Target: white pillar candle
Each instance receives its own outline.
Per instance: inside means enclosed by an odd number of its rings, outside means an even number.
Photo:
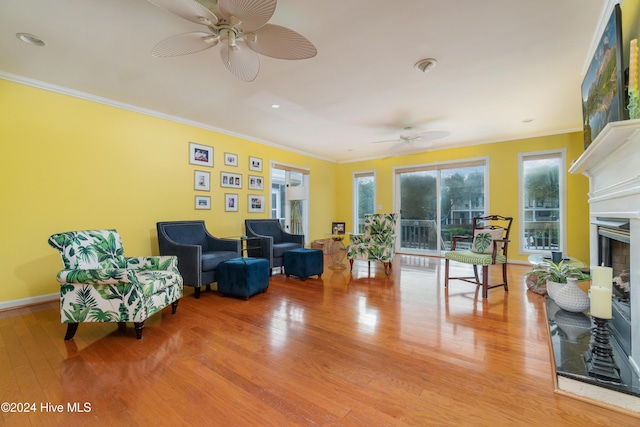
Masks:
[[[596,286],[592,285],[590,289],[590,314],[591,316],[603,319],[612,319],[612,292],[611,288]]]
[[[605,287],[612,289],[613,277],[613,269],[609,267],[597,266],[591,266],[591,274],[592,286],[596,286]]]

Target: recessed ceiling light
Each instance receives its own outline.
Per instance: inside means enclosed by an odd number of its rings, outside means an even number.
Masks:
[[[17,32],[16,37],[25,43],[36,46],[40,47],[45,46],[46,43],[40,38],[34,35],[26,33],[18,33]]]
[[[429,58],[418,61],[414,66],[415,68],[424,73],[427,73],[431,71],[437,64],[437,60],[436,60],[432,58]]]
[[[281,108],[280,107],[280,105],[278,104],[272,104],[271,107],[275,109]]]

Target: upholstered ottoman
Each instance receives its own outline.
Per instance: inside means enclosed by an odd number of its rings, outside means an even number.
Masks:
[[[318,249],[299,248],[284,252],[283,257],[283,263],[286,276],[293,275],[305,280],[308,276],[317,275],[320,279],[324,269],[323,256],[323,251]]]
[[[224,296],[228,295],[233,296],[240,297],[246,300],[257,293],[266,291],[269,285],[269,260],[261,258],[236,258],[220,263],[217,268],[217,274],[218,292]]]

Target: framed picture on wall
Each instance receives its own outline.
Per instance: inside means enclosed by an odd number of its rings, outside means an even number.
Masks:
[[[208,172],[196,170],[194,173],[194,189],[202,191],[210,191],[210,173]]]
[[[198,165],[213,167],[213,147],[211,147],[190,142],[189,145],[189,163]]]
[[[210,196],[196,196],[195,199],[195,209],[211,209],[211,205],[210,200],[211,200]]]
[[[263,177],[260,176],[248,175],[248,188],[252,190],[263,190],[264,188],[264,182]]]
[[[257,213],[265,211],[265,195],[248,194],[248,213]]]
[[[225,161],[224,160],[225,165],[237,167],[238,165],[238,155],[236,154],[229,153],[225,153],[224,157]]]
[[[234,194],[228,193],[226,194],[225,195],[225,211],[230,212],[237,212],[238,210],[238,204],[239,200],[238,198],[238,194]]]
[[[221,179],[220,183],[221,187],[236,188],[242,188],[242,174],[237,174],[225,172],[221,172]]]
[[[253,157],[249,157],[249,170],[253,171],[262,172],[263,168],[262,167],[262,160],[261,158]]]

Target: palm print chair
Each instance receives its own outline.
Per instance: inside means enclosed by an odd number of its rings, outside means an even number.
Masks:
[[[179,301],[183,294],[183,280],[177,268],[177,257],[170,256],[125,257],[121,239],[116,230],[82,230],[51,235],[48,244],[60,252],[64,268],[57,274],[57,279],[60,284],[60,293],[61,321],[68,324],[65,341],[73,338],[80,322],[118,322],[120,330],[125,328],[125,322],[134,322],[137,338],[141,339],[145,320],[170,304],[174,315]]]
[[[445,254],[445,289],[450,279],[462,280],[482,287],[483,298],[488,298],[488,289],[503,286],[505,291],[508,291],[507,274],[507,253],[510,229],[513,218],[496,215],[485,216],[473,218],[473,232],[471,236],[452,236],[452,250]],[[450,277],[449,268],[450,261],[473,265],[474,276],[464,277]],[[489,285],[489,265],[502,265],[503,283]],[[457,250],[457,244],[463,241],[471,242],[471,249]],[[478,266],[482,266],[482,280],[480,280],[478,273]]]
[[[347,257],[352,271],[354,259],[366,259],[370,267],[370,261],[378,261],[384,263],[385,274],[388,275],[392,267],[392,262],[395,255],[397,213],[389,214],[369,214],[365,215],[364,230],[364,234],[350,234],[350,243],[347,247]]]

